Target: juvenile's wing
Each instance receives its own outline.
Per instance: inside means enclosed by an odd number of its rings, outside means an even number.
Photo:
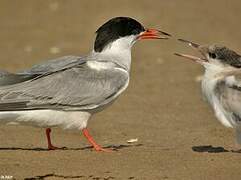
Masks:
[[[43,75],[34,79],[13,85],[0,87],[0,111],[42,109],[76,110],[85,109],[90,110],[106,104],[113,100],[125,86],[128,81],[128,73],[118,67],[104,70],[98,70],[92,69],[86,64],[82,64],[68,69],[49,74]]]
[[[230,114],[227,114],[234,119],[235,119],[236,123],[241,123],[241,72],[239,73],[234,73],[234,74],[227,77],[219,82],[216,87],[215,92],[221,103],[226,112]]]

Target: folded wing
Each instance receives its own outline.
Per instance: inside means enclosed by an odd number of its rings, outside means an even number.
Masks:
[[[37,68],[38,70],[31,70],[29,74],[33,75],[36,72],[41,75],[19,83],[0,87],[0,111],[32,110],[35,109],[47,109],[70,110],[76,110],[85,109],[89,110],[97,108],[110,102],[117,96],[119,91],[125,86],[128,81],[128,74],[119,68],[115,68],[98,71],[90,68],[84,63],[80,63],[79,65],[71,66],[68,68],[63,68],[53,73],[45,68],[39,73],[41,68]]]
[[[228,116],[232,117],[233,120],[235,120],[235,123],[240,123],[241,125],[241,73],[235,73],[235,74],[228,76],[225,80],[221,81],[217,84],[216,91],[217,96],[219,99]]]

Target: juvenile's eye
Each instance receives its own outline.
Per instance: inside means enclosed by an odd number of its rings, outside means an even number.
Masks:
[[[216,54],[214,53],[210,53],[209,51],[209,57],[213,58],[214,60],[216,58]]]

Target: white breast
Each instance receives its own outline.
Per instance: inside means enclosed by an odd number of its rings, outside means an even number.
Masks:
[[[3,124],[18,124],[34,126],[39,127],[48,127],[59,126],[63,128],[64,129],[77,129],[79,130],[84,128],[87,126],[87,122],[91,115],[90,113],[86,112],[78,112],[73,111],[71,112],[67,111],[45,110],[31,110],[29,111],[14,111],[0,112],[0,123]]]
[[[215,114],[217,118],[224,126],[229,127],[233,127],[232,123],[230,122],[233,120],[229,119],[228,120],[229,116],[227,114],[227,113],[220,102],[218,98],[215,94],[215,88],[218,81],[218,78],[214,75],[216,74],[212,74],[212,71],[206,71],[204,77],[202,81],[202,91],[205,97],[214,110]]]

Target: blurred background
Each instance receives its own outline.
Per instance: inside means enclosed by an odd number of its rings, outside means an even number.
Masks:
[[[194,54],[193,50],[178,42],[175,38],[184,38],[202,44],[221,44],[241,53],[241,28],[240,24],[241,10],[241,2],[237,0],[204,0],[200,1],[190,0],[157,0],[153,1],[139,0],[128,1],[94,0],[90,1],[84,0],[27,0],[23,1],[11,0],[0,0],[0,68],[13,72],[22,70],[40,62],[66,55],[83,55],[92,50],[96,29],[109,19],[118,16],[129,16],[141,22],[145,27],[158,28],[173,35],[172,40],[148,41],[139,42],[132,48],[132,65],[130,85],[123,95],[109,108],[95,116],[89,122],[89,128],[97,142],[105,146],[112,145],[126,145],[127,139],[138,138],[138,142],[132,145],[113,153],[97,153],[89,150],[37,151],[37,147],[46,148],[46,142],[44,130],[30,127],[10,126],[0,126],[0,175],[10,175],[17,179],[31,178],[54,179],[70,178],[83,179],[195,179],[239,179],[241,175],[240,154],[228,152],[214,153],[201,153],[192,151],[192,147],[210,145],[216,147],[220,146],[226,149],[231,149],[235,146],[232,130],[225,128],[217,121],[207,103],[202,100],[200,88],[200,82],[203,68],[198,65],[173,55],[174,52],[182,52]],[[77,132],[65,131],[55,128],[52,134],[55,146],[66,146],[70,148],[77,148],[89,146],[86,140]]]

